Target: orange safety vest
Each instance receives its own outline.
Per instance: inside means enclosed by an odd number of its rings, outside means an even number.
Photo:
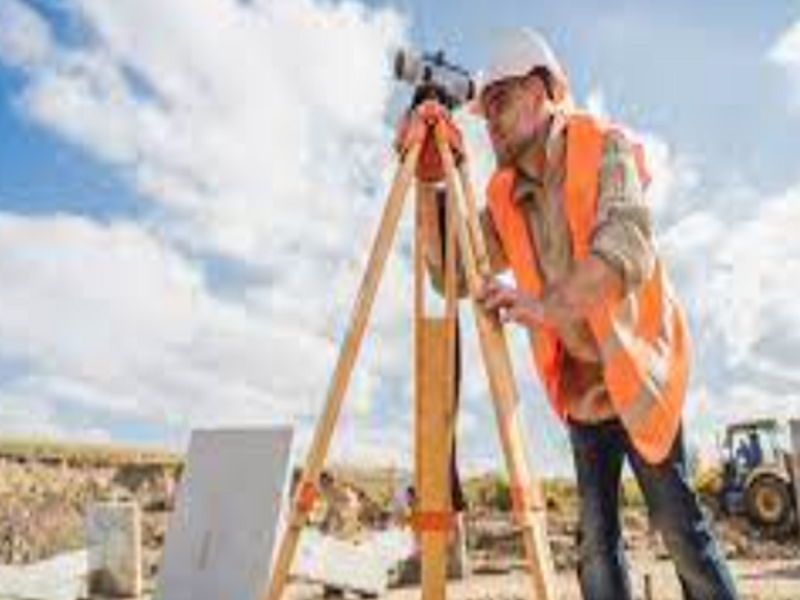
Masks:
[[[652,465],[661,462],[669,452],[679,428],[686,390],[690,352],[690,340],[684,312],[674,294],[661,261],[657,259],[651,276],[635,289],[622,296],[604,295],[587,316],[589,327],[599,347],[604,380],[613,406],[640,454]],[[563,196],[575,261],[580,262],[590,254],[590,242],[597,216],[598,177],[605,133],[611,129],[589,115],[576,114],[569,117],[566,126],[566,173]],[[543,285],[525,215],[513,196],[516,174],[512,167],[496,171],[488,186],[488,203],[490,212],[518,286],[535,297],[541,298]],[[533,358],[551,404],[562,419],[567,418],[567,406],[560,387],[563,346],[554,330],[546,325],[531,331]],[[636,163],[644,186],[649,182],[641,146],[635,145]]]

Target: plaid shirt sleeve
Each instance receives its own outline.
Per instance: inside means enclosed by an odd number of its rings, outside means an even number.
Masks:
[[[655,265],[655,252],[652,239],[652,228],[650,208],[647,203],[630,142],[621,135],[613,132],[606,135],[598,180],[598,215],[591,242],[592,252],[602,258],[621,274],[626,291],[632,290],[649,277]]]

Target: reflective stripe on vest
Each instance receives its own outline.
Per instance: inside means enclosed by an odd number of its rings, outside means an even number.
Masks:
[[[688,377],[689,347],[688,331],[682,309],[674,295],[660,259],[656,261],[652,274],[643,284],[623,297],[605,297],[588,316],[588,322],[600,349],[604,380],[613,404],[639,452],[651,463],[658,463],[669,453],[679,428]],[[605,133],[610,130],[587,115],[572,115],[566,126],[566,175],[564,192],[565,212],[571,234],[575,261],[584,260],[590,253],[591,237],[597,215],[597,196],[598,176]],[[512,168],[496,172],[488,186],[489,207],[501,241],[518,285],[536,297],[542,295],[542,281],[525,215],[512,197],[516,174]],[[531,332],[534,361],[552,405],[562,418],[568,415],[560,385],[563,347],[554,330],[544,327]],[[637,164],[643,184],[649,182],[641,146],[634,146]]]

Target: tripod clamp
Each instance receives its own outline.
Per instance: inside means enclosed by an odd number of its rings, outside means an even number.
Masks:
[[[456,164],[460,164],[465,159],[465,151],[462,134],[454,122],[451,111],[440,102],[434,99],[427,99],[415,105],[408,111],[399,124],[395,145],[395,149],[400,157],[404,157],[412,146],[421,143],[421,152],[416,170],[416,176],[421,182],[430,183],[438,182],[445,179],[445,171],[441,156],[436,144],[436,135],[442,136],[452,151]]]

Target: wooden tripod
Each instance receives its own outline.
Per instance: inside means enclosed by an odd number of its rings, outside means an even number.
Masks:
[[[460,257],[474,311],[482,358],[486,369],[510,483],[513,511],[522,533],[534,600],[555,600],[555,574],[546,531],[546,507],[540,480],[534,479],[526,461],[518,395],[504,331],[496,316],[483,310],[475,298],[485,276],[490,276],[490,266],[460,133],[446,108],[430,99],[415,107],[401,128],[397,146],[400,163],[393,182],[352,311],[348,329],[332,377],[322,417],[317,426],[273,566],[271,581],[263,600],[280,600],[304,524],[318,494],[317,485],[381,277],[411,184],[434,173],[445,180],[447,192],[447,228],[445,260],[445,318],[429,319],[422,314],[424,273],[419,201],[417,202],[415,244],[415,321],[417,416],[417,444],[416,467],[420,512],[418,520],[421,546],[423,600],[444,600],[446,580],[446,545],[451,525],[450,496],[447,484],[453,426],[454,377],[449,366],[455,363],[456,257]],[[425,396],[439,397],[440,401],[423,407]],[[445,365],[430,365],[431,357]]]

